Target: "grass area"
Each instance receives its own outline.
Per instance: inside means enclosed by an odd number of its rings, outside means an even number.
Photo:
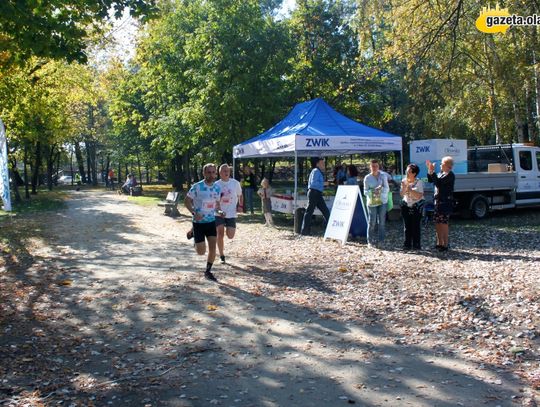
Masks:
[[[43,190],[38,190],[38,194],[31,196],[30,200],[23,199],[19,204],[12,201],[13,212],[7,212],[3,210],[0,210],[0,219],[3,217],[12,216],[13,214],[60,210],[66,208],[65,198],[66,200],[66,192],[54,190],[53,191]]]
[[[127,200],[138,205],[145,206],[156,206],[158,202],[162,201],[165,198],[163,197],[143,196],[129,196]]]
[[[145,197],[153,197],[161,199],[159,200],[164,200],[168,192],[175,191],[171,184],[161,184],[149,185],[143,184],[143,193]]]
[[[131,202],[143,206],[156,206],[158,202],[163,201],[166,197],[168,192],[170,192],[174,190],[171,184],[164,184],[148,185],[144,184],[143,187],[143,196],[129,196],[128,199]]]

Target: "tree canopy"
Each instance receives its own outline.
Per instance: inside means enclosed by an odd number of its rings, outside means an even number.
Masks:
[[[48,1],[26,0],[3,0],[0,4],[0,62],[4,64],[11,62],[22,62],[33,56],[38,57],[57,59],[65,59],[69,61],[87,62],[86,50],[89,38],[93,34],[102,32],[103,24],[111,15],[116,18],[120,18],[125,9],[129,10],[131,15],[144,21],[150,17],[156,10],[154,0],[58,0]]]

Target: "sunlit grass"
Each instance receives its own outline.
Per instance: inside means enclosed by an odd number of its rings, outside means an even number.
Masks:
[[[63,209],[67,206],[65,201],[67,196],[65,192],[53,190],[54,191],[42,190],[38,190],[38,194],[34,195],[33,194],[29,200],[24,199],[24,194],[22,201],[18,203],[14,202],[12,196],[12,212],[7,212],[3,210],[0,210],[0,217],[6,217],[14,214],[47,211],[54,211]]]
[[[129,196],[127,201],[143,206],[153,206],[157,205],[157,203],[165,199],[152,196]]]
[[[165,200],[168,192],[175,191],[171,184],[164,184],[148,185],[144,184],[143,187],[143,196],[129,196],[128,199],[131,202],[143,206],[155,206],[159,202]]]

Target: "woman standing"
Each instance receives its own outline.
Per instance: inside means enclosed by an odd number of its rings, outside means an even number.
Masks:
[[[368,247],[373,247],[382,244],[385,238],[385,222],[386,218],[389,189],[387,177],[379,171],[379,164],[377,160],[372,160],[370,164],[370,173],[364,177],[364,194],[367,198],[368,214],[368,221],[369,223],[367,235]],[[378,240],[374,234],[378,223]]]
[[[436,238],[437,240],[435,248],[440,251],[443,252],[448,250],[449,228],[449,218],[453,210],[453,195],[455,179],[455,175],[452,171],[453,165],[453,159],[449,156],[445,156],[441,162],[441,172],[435,175],[435,164],[427,160],[426,164],[428,171],[428,181],[435,184],[434,197],[435,211],[434,216],[436,231]]]
[[[261,182],[261,187],[257,193],[261,198],[262,210],[266,221],[264,226],[269,226],[273,227],[274,225],[271,210],[271,198],[273,191],[271,187],[267,178],[263,178]]]
[[[358,171],[355,165],[349,165],[347,168],[347,176],[345,181],[345,185],[358,185],[358,178],[357,180],[358,175]]]
[[[424,199],[424,189],[422,180],[418,179],[419,167],[415,164],[408,164],[406,171],[406,177],[402,180],[400,192],[402,199],[401,206],[401,210],[404,226],[405,241],[403,247],[404,250],[421,250],[421,222]]]

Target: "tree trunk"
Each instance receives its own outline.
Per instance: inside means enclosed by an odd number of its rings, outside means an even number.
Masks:
[[[75,152],[78,168],[82,183],[86,184],[87,180],[86,175],[84,167],[84,163],[81,149],[78,141],[74,143],[75,148]],[[72,176],[74,177],[73,173]]]
[[[18,203],[22,202],[22,199],[19,192],[18,185],[18,178],[20,177],[17,173],[16,169],[14,170],[15,166],[8,170],[8,171],[12,180],[12,183],[11,181],[13,192],[14,192],[15,202]]]
[[[192,178],[191,165],[189,158],[189,150],[184,156],[185,162],[184,169],[185,173],[185,177],[184,181],[188,189],[190,188]]]
[[[86,179],[86,183],[88,184],[92,183],[92,171],[91,166],[92,168],[91,157],[91,150],[89,145],[90,143],[86,138],[85,140],[85,144],[86,156],[87,166],[86,170],[87,172]]]
[[[273,176],[274,176],[277,159],[270,159],[270,167],[268,175],[268,179],[270,183],[271,184],[273,180]]]
[[[86,138],[85,142],[87,157],[87,161],[88,169],[87,167],[88,177],[88,183],[90,183],[94,186],[98,185],[97,169],[96,146],[96,142]]]
[[[54,155],[55,146],[53,145],[47,145],[46,149],[47,153],[46,160],[48,161],[46,162],[47,168],[47,186],[50,192],[51,190],[52,192],[53,184],[53,175],[54,169],[55,153]]]
[[[537,62],[536,57],[536,52],[533,48],[533,70],[535,86],[535,105],[536,115],[535,119],[537,138],[537,143],[540,143],[540,82],[539,78]],[[534,37],[534,42],[536,48],[538,42],[537,39],[537,35],[536,26],[533,27]]]
[[[27,169],[28,163],[28,156],[27,158],[28,152],[28,147],[26,143],[25,142],[24,151],[23,162],[24,168],[23,173],[24,177],[25,189],[25,199],[29,200],[30,199],[29,186],[28,173]]]
[[[91,148],[92,154],[91,152],[92,173],[92,184],[93,186],[97,186],[99,181],[97,167],[97,151],[96,142],[92,140],[91,144]]]
[[[35,160],[32,177],[32,194],[37,194],[37,188],[39,181],[39,173],[41,166],[41,143],[39,140],[36,144],[35,156]]]
[[[101,164],[100,173],[100,177],[102,182],[106,183],[106,174],[104,168],[104,159],[103,155],[101,155],[100,166]]]
[[[57,177],[57,180],[55,184],[56,186],[58,182],[58,176],[60,169],[60,158],[61,154],[60,149],[59,147],[56,154],[56,166],[55,173]]]
[[[172,160],[173,176],[173,183],[172,185],[174,189],[175,187],[175,191],[181,191],[182,187],[182,177],[181,173],[182,173],[181,169],[182,163],[182,158],[178,152],[176,150],[174,159]]]
[[[265,177],[266,169],[266,160],[263,160],[261,164],[260,174],[260,178],[261,180]]]
[[[146,170],[146,183],[147,185],[150,184],[150,167],[148,163],[145,164]]]
[[[70,149],[70,166],[71,182],[72,187],[74,184],[74,178],[73,161],[73,150]]]
[[[514,94],[513,96],[512,94],[515,92],[511,92],[513,103],[512,104],[514,116],[514,121],[518,143],[523,143],[526,141],[525,138],[524,123],[523,119],[521,115],[521,109]]]
[[[535,110],[531,109],[533,100],[532,95],[532,84],[529,79],[525,83],[525,103],[526,127],[526,137],[527,141],[535,140],[536,136],[536,129],[534,121],[534,111]]]
[[[142,178],[141,163],[139,154],[137,152],[136,156],[137,160],[137,165],[139,178],[139,182],[142,184],[143,181]]]
[[[105,183],[106,187],[109,187],[109,182],[108,175],[110,167],[110,156],[111,155],[107,154],[105,170]]]

